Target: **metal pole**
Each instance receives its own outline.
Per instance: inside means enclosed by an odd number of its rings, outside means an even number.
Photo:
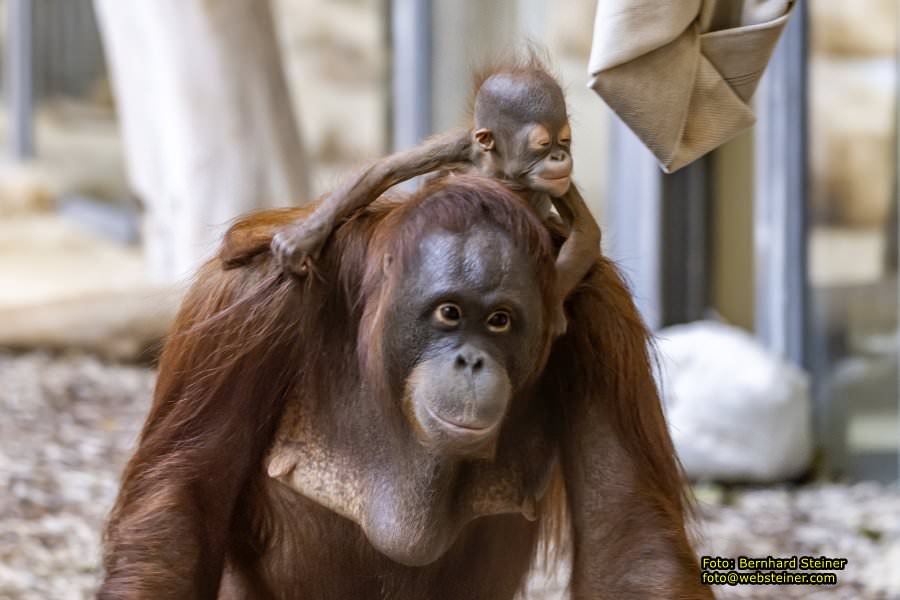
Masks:
[[[432,0],[392,0],[391,13],[391,35],[393,52],[392,65],[393,119],[393,132],[392,141],[394,150],[406,149],[419,143],[432,132],[432,45],[433,35],[432,12]]]
[[[808,333],[807,220],[807,91],[806,2],[800,1],[778,45],[756,95],[758,118],[756,129],[754,190],[755,328],[757,336],[770,350],[800,366],[808,366],[809,358],[806,348]]]
[[[8,28],[7,69],[6,84],[11,117],[11,153],[16,160],[24,160],[34,156],[32,117],[33,110],[31,49],[32,31],[32,0],[9,0]]]
[[[710,304],[709,279],[709,241],[714,223],[709,220],[708,157],[702,157],[672,174],[662,175],[661,246],[660,250],[661,272],[661,317],[663,326],[694,321],[703,318]]]
[[[610,177],[604,233],[611,255],[619,265],[629,282],[640,312],[648,326],[654,330],[673,324],[687,322],[702,318],[708,306],[707,201],[707,160],[703,158],[671,175],[663,174],[655,158],[621,120],[614,118],[610,132]]]
[[[895,119],[894,124],[895,146],[895,163],[894,192],[895,198],[894,215],[900,215],[900,45],[897,45],[895,59],[896,63],[895,80]],[[896,216],[894,233],[895,237],[893,264],[900,265],[900,216]],[[898,385],[897,412],[897,420],[896,427],[898,444],[897,453],[897,476],[900,481],[900,385]],[[896,31],[900,31],[900,11],[897,11]],[[897,293],[900,298],[900,277],[897,277],[898,285]],[[900,329],[895,333],[897,337],[895,344],[900,341]],[[898,302],[898,310],[897,319],[900,324],[900,302]],[[897,356],[898,363],[900,363],[900,355]],[[898,372],[900,372],[900,364],[898,364]],[[895,266],[895,270],[899,267]]]
[[[654,331],[663,325],[663,305],[661,252],[662,232],[662,174],[653,156],[627,126],[614,116],[610,130],[610,173],[605,232],[611,257],[618,263],[630,285],[638,308],[644,320]]]

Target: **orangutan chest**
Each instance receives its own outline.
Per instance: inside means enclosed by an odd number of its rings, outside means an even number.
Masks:
[[[465,525],[478,517],[505,514],[519,514],[532,521],[539,517],[539,503],[546,491],[557,462],[556,450],[539,423],[508,423],[516,432],[508,436],[501,434],[493,457],[455,462],[434,458],[418,448],[387,439],[390,434],[386,430],[381,440],[376,431],[353,436],[351,431],[334,434],[335,424],[324,422],[300,402],[295,402],[282,419],[276,439],[266,459],[268,475],[310,500],[360,525],[376,548],[387,543],[385,552],[390,556],[395,551],[398,562],[417,562],[448,548]],[[408,558],[404,548],[393,549],[392,542],[420,549]],[[522,436],[524,426],[533,430]],[[388,543],[380,538],[391,537]]]

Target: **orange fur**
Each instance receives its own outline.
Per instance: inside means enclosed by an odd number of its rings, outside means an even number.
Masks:
[[[511,598],[521,587],[530,558],[538,548],[537,526],[515,516],[484,517],[469,524],[448,554],[432,566],[404,568],[373,552],[356,526],[271,482],[261,465],[286,401],[300,397],[330,411],[346,411],[337,382],[348,377],[370,386],[385,366],[377,345],[381,325],[377,307],[391,298],[391,287],[383,278],[382,260],[406,260],[424,230],[432,226],[463,230],[475,221],[491,220],[508,231],[526,250],[545,287],[545,308],[549,306],[553,281],[553,250],[545,227],[527,207],[495,182],[469,176],[435,182],[405,204],[378,202],[343,223],[321,253],[321,278],[296,279],[277,267],[268,249],[274,231],[308,214],[309,209],[269,211],[248,216],[230,228],[219,256],[202,267],[183,305],[161,359],[154,400],[136,452],[127,467],[105,537],[105,579],[99,598],[345,597],[347,582],[362,581],[353,598]],[[571,536],[574,563],[573,598],[709,598],[686,536],[684,482],[666,429],[647,353],[648,334],[613,263],[601,258],[568,302],[571,324],[568,333],[553,344],[545,337],[546,366],[534,374],[534,386],[549,411],[562,462],[555,483],[539,509],[544,534],[557,540]],[[317,576],[298,581],[293,574],[313,570]]]

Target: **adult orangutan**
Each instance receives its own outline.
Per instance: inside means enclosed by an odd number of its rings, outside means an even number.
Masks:
[[[309,213],[303,209],[264,212],[239,221],[228,233],[219,256],[203,267],[186,299],[162,357],[154,401],[135,454],[128,465],[106,535],[105,576],[99,598],[237,598],[493,600],[514,598],[543,539],[567,537],[572,546],[573,598],[709,598],[685,532],[684,490],[648,363],[646,331],[614,266],[600,258],[568,301],[573,327],[551,345],[556,240],[532,209],[495,180],[467,175],[435,180],[405,203],[377,202],[342,224],[322,249],[320,276],[301,279],[286,273],[270,254],[273,232]]]

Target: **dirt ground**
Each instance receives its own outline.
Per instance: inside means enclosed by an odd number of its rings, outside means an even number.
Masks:
[[[90,355],[0,354],[0,488],[6,491],[0,497],[0,600],[77,599],[92,597],[99,577],[100,530],[116,492],[118,474],[133,445],[151,395],[154,376],[152,369],[103,362]],[[838,587],[718,587],[719,598],[795,598],[900,599],[900,489],[870,483],[850,486],[822,485],[797,488],[727,489],[711,485],[700,488],[699,552],[726,557],[809,555],[848,558],[847,569],[838,573]],[[528,600],[563,599],[564,573],[534,579]]]

